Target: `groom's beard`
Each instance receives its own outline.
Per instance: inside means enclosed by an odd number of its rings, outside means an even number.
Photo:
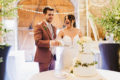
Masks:
[[[49,23],[52,23],[52,20],[47,19],[46,21]]]

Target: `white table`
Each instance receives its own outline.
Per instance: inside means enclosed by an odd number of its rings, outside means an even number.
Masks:
[[[47,72],[38,73],[34,75],[29,79],[32,80],[66,80],[61,78],[56,77],[54,72],[56,71],[45,71]],[[99,73],[107,80],[120,80],[120,72],[117,72],[105,70],[98,70]]]

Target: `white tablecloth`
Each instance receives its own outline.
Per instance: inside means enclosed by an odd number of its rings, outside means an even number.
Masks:
[[[20,70],[19,72],[19,70],[21,66],[25,61],[24,55],[24,51],[10,51],[8,55],[7,63],[6,70],[6,76],[5,80],[19,80],[16,78],[18,78]]]
[[[55,71],[45,71],[47,72],[38,73],[34,75],[29,79],[31,80],[64,80],[66,79],[59,78],[55,76]],[[105,79],[106,80],[120,80],[120,72],[117,72],[105,70],[98,70],[98,74],[99,72]]]

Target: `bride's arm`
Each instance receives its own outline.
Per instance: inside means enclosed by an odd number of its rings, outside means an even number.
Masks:
[[[81,30],[76,28],[77,34],[78,32],[79,37],[80,37],[84,36],[82,35],[82,31]]]
[[[79,30],[79,37],[80,37],[84,36],[82,34],[82,32],[83,31]]]
[[[58,34],[56,39],[58,40],[62,39],[64,35],[62,29]]]

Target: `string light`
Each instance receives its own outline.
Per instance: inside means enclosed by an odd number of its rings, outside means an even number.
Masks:
[[[91,5],[99,7],[103,7],[107,5],[108,3],[109,5],[110,0],[106,0],[106,2],[98,3],[96,3],[92,0],[90,1]]]
[[[43,14],[43,12],[35,11],[36,10],[32,10],[20,8],[19,9],[29,12],[31,12],[39,14]],[[53,13],[56,14],[69,14],[78,13],[74,11],[71,12],[67,12],[61,13]],[[79,10],[79,12],[83,11],[85,10]]]
[[[41,14],[43,14],[43,12],[35,11],[36,10],[31,10],[20,8],[18,8],[25,11],[30,12]]]
[[[92,1],[90,1],[91,4],[98,7],[102,7],[108,4],[109,4],[110,0],[108,0],[104,3],[100,4],[101,3],[96,4]],[[29,12],[31,12],[39,14],[43,14],[43,12],[35,11],[36,10],[32,10],[20,8],[19,9]],[[71,11],[73,12],[69,12],[59,13],[53,13],[56,14],[73,14],[78,12]],[[85,11],[85,9],[80,9],[79,12],[81,12]]]

